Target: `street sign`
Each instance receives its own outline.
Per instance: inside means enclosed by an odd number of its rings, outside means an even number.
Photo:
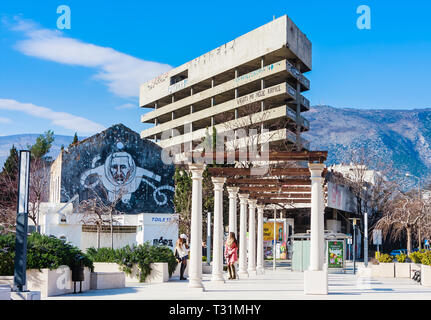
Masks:
[[[382,245],[382,230],[380,229],[376,229],[374,230],[373,231],[373,244],[376,245]]]

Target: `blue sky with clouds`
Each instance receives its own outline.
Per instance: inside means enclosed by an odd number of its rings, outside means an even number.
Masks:
[[[336,1],[267,1],[216,1],[107,1],[95,0],[43,1],[1,0],[0,5],[0,135],[41,132],[52,129],[59,134],[89,135],[120,121],[138,132],[145,127],[139,121],[139,115],[145,111],[138,108],[138,85],[158,74],[188,61],[284,14],[289,15],[313,43],[313,70],[307,74],[312,83],[311,90],[306,94],[313,104],[327,104],[338,107],[409,109],[431,107],[431,94],[429,76],[431,72],[431,1],[346,0]],[[71,30],[56,30],[57,8],[61,3],[71,8]],[[359,5],[368,5],[371,9],[371,30],[360,30],[355,26],[358,15],[355,11]]]

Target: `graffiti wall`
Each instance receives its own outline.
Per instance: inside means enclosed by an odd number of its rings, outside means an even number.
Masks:
[[[175,169],[173,165],[165,165],[161,159],[161,148],[149,140],[141,139],[139,134],[120,124],[112,127],[73,146],[69,147],[67,151],[63,153],[61,181],[61,202],[67,202],[77,194],[80,201],[87,200],[96,194],[108,203],[117,203],[116,208],[122,212],[130,214],[145,213],[174,213],[173,202],[174,184],[173,177]]]

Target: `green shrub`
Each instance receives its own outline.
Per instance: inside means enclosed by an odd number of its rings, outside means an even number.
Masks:
[[[0,235],[0,275],[14,275],[14,269],[15,247],[15,234],[7,234],[5,235]]]
[[[207,261],[207,256],[202,256],[202,261],[205,262]]]
[[[177,266],[177,261],[174,255],[174,254],[170,248],[165,246],[151,246],[151,260],[154,262],[166,262],[168,263],[168,267],[169,277],[171,277],[175,270]]]
[[[418,251],[410,253],[409,257],[412,262],[415,263],[421,263],[422,255],[422,253]]]
[[[148,241],[142,245],[132,246],[128,245],[119,249],[99,248],[101,249],[88,248],[87,253],[94,262],[110,262],[119,263],[121,270],[130,275],[135,264],[138,265],[139,271],[139,278],[140,282],[144,282],[151,272],[151,263],[165,262],[168,263],[168,268],[169,276],[171,277],[177,266],[177,262],[171,248],[164,246],[151,246]]]
[[[110,248],[102,248],[96,249],[92,247],[88,248],[86,254],[87,252],[88,257],[94,262],[110,262],[114,263],[117,262],[117,250]]]
[[[426,251],[422,253],[421,258],[421,263],[424,265],[431,265],[431,251]]]
[[[387,254],[380,254],[378,257],[379,264],[380,263],[389,263],[393,262],[393,257],[391,255]]]
[[[77,257],[82,257],[83,265],[93,270],[93,264],[87,255],[82,252],[76,247],[53,236],[41,235],[37,233],[32,233],[27,240],[27,269],[36,269],[40,270],[44,268],[55,269],[62,265],[68,265],[71,269],[75,265]],[[7,235],[0,235],[0,275],[13,275],[15,254],[15,234],[9,234]]]
[[[407,255],[403,253],[398,254],[400,255],[396,255],[396,258],[397,262],[404,263],[405,263],[407,259]]]

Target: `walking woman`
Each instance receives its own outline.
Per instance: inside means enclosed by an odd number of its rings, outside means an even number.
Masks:
[[[236,279],[235,267],[234,265],[235,263],[238,259],[238,253],[237,255],[238,247],[237,240],[236,240],[234,232],[230,232],[228,238],[226,242],[224,255],[227,263],[228,270],[230,275],[228,279]]]
[[[177,260],[178,263],[181,263],[180,270],[180,280],[187,280],[184,276],[184,272],[186,268],[187,264],[188,254],[188,246],[186,243],[186,239],[183,238],[179,238],[176,243],[175,250],[175,256]]]

